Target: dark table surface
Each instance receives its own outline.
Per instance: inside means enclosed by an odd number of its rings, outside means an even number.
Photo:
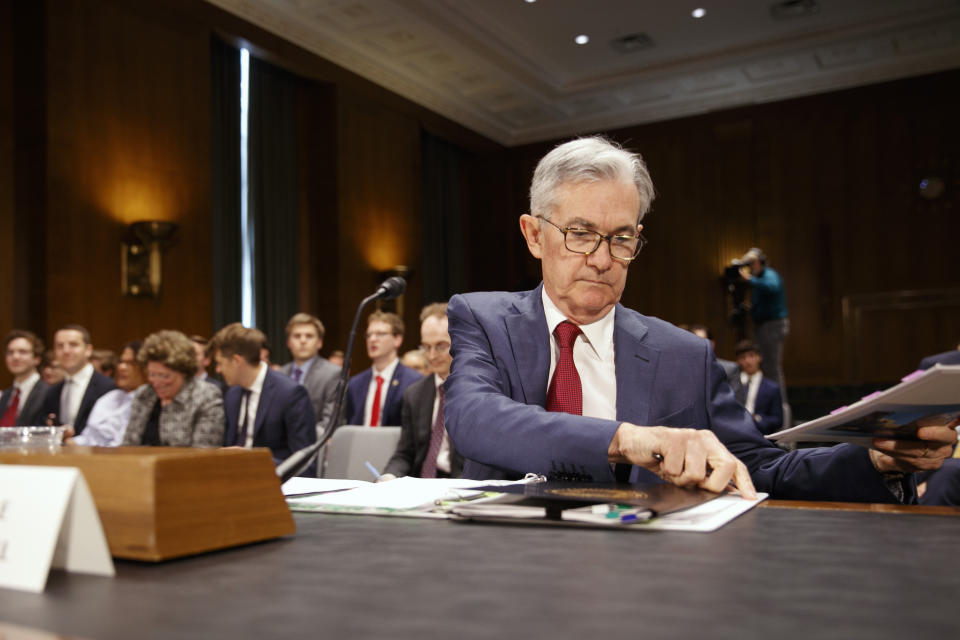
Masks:
[[[299,514],[294,537],[153,565],[120,560],[115,579],[52,572],[44,595],[0,590],[0,620],[6,623],[88,638],[518,638],[615,638],[619,637],[682,638],[956,638],[960,628],[960,517],[767,507],[755,509],[714,533],[638,532],[514,526],[366,516]]]

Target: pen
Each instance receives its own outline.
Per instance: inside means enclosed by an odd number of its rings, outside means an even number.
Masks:
[[[381,475],[375,467],[368,461],[366,461],[365,464],[366,467],[374,477],[376,480],[380,480]]]

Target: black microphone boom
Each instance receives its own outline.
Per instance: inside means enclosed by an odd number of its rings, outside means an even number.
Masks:
[[[356,332],[362,310],[371,302],[378,299],[393,299],[403,294],[406,287],[406,280],[398,276],[388,278],[382,283],[375,293],[363,299],[357,308],[349,336],[335,396],[334,407],[324,427],[323,432],[316,442],[295,452],[276,467],[276,472],[282,483],[301,473],[307,468],[323,446],[327,443],[338,426],[342,416],[348,378]]]

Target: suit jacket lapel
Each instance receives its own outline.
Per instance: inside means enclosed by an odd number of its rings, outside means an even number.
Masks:
[[[637,317],[621,312],[622,306],[616,305],[614,336],[617,379],[617,419],[640,425],[648,425],[653,401],[653,390],[659,355],[658,351],[644,344],[644,339],[648,327]]]
[[[515,313],[506,317],[507,334],[518,370],[520,387],[522,388],[525,403],[545,406],[550,362],[550,341],[541,296],[542,284],[517,303],[515,307]]]
[[[274,382],[271,372],[268,368],[261,390],[255,418],[253,435],[255,439],[263,425],[270,406],[273,394]]]

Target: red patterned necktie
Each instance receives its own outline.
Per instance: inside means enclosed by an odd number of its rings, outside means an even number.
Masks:
[[[0,426],[7,427],[16,426],[16,421],[18,413],[19,403],[19,397],[20,391],[19,387],[14,387],[12,397],[0,421]]]
[[[425,478],[433,478],[437,477],[437,458],[442,444],[445,431],[444,426],[444,407],[445,393],[444,388],[441,386],[436,388],[439,398],[437,413],[432,426],[430,442],[426,457],[422,466],[420,477]]]
[[[381,402],[380,400],[382,387],[384,379],[378,375],[376,378],[376,388],[371,413],[370,426],[374,427],[379,426],[380,418],[380,406]]]
[[[559,347],[559,353],[555,370],[547,392],[546,407],[548,411],[564,412],[578,415],[582,415],[582,390],[580,378],[575,366],[573,356],[573,347],[577,337],[582,332],[578,327],[569,321],[562,321],[553,332]]]

